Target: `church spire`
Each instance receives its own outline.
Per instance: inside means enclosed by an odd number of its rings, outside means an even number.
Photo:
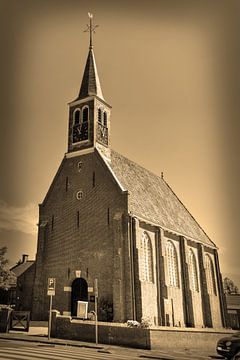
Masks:
[[[87,30],[90,34],[89,41],[89,50],[78,98],[69,103],[69,121],[68,144],[68,153],[75,153],[76,155],[81,151],[85,151],[89,149],[97,149],[109,162],[111,153],[110,148],[110,120],[111,106],[104,100],[98,75],[93,49],[93,34],[97,25],[92,25],[92,14],[88,14],[90,22],[87,26]]]
[[[90,96],[95,95],[104,100],[98,75],[93,49],[93,41],[92,36],[94,32],[95,34],[95,30],[98,25],[93,25],[92,22],[93,15],[89,13],[88,13],[90,24],[87,25],[87,30],[86,28],[85,32],[89,32],[90,36],[89,47],[89,51],[82,80],[82,81],[79,94],[78,99],[82,99],[87,97]]]

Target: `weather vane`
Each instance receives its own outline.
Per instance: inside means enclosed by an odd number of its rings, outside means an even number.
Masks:
[[[94,25],[92,24],[93,14],[89,13],[88,12],[88,16],[90,20],[90,24],[87,24],[87,29],[83,31],[85,32],[89,32],[90,34],[90,44],[89,48],[91,49],[93,48],[92,41],[92,33],[95,33],[95,29],[100,25]]]

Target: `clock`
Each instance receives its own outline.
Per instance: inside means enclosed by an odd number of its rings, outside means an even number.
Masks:
[[[88,140],[88,122],[82,122],[84,123],[76,124],[73,127],[73,143],[75,143]]]
[[[108,128],[103,125],[100,123],[98,123],[97,134],[97,138],[99,142],[106,146],[108,145]]]

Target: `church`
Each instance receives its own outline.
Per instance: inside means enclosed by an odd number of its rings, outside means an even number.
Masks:
[[[64,315],[77,316],[77,301],[88,301],[88,311],[94,310],[94,281],[98,280],[98,310],[99,320],[105,321],[124,322],[128,320],[146,321],[153,326],[198,327],[225,327],[225,308],[217,248],[194,218],[189,212],[162,176],[158,176],[111,149],[111,107],[103,96],[96,65],[92,42],[93,24],[90,16],[90,45],[79,93],[76,99],[69,104],[68,148],[43,202],[39,206],[38,238],[35,279],[33,293],[32,318],[41,320],[48,318],[49,300],[47,293],[48,278],[56,278],[56,289],[53,298],[53,308],[58,310]]]

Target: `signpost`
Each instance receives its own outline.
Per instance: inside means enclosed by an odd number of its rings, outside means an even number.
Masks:
[[[48,333],[48,341],[50,338],[51,329],[52,311],[52,296],[55,296],[56,280],[55,278],[48,278],[48,282],[47,295],[50,296],[50,300],[49,315]]]
[[[97,316],[98,312],[98,279],[95,279],[94,283],[95,297],[95,331],[96,345],[98,345],[98,314]]]

